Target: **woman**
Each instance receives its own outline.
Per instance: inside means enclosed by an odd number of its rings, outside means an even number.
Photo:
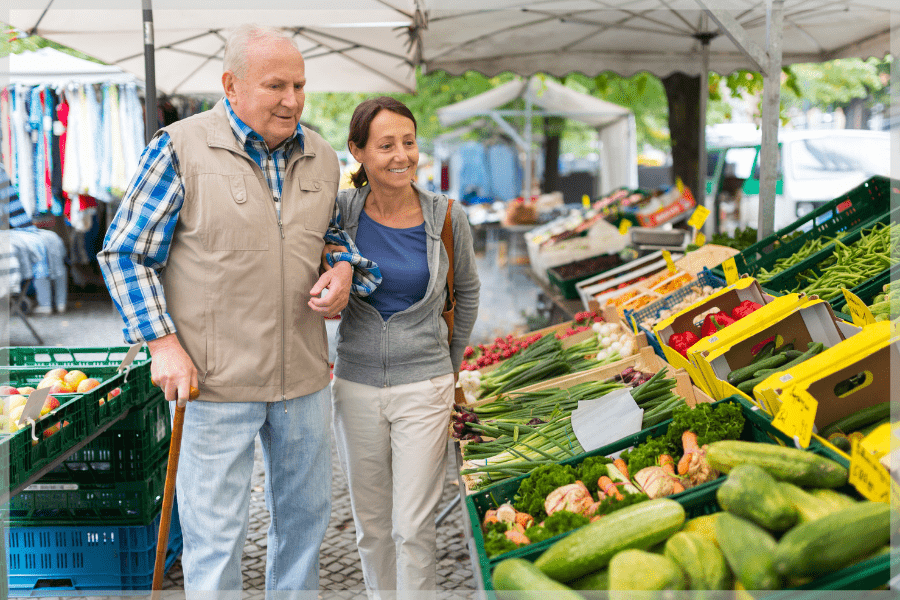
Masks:
[[[358,544],[366,586],[372,596],[380,599],[382,591],[418,592],[436,589],[436,532],[434,517],[445,475],[448,426],[454,398],[454,372],[458,370],[477,314],[479,286],[470,228],[463,207],[454,201],[452,212],[456,308],[452,343],[448,344],[448,329],[442,314],[447,292],[448,256],[439,236],[447,214],[448,198],[422,189],[414,184],[418,157],[415,118],[404,103],[382,96],[359,104],[352,117],[348,142],[350,152],[361,165],[352,178],[354,188],[339,191],[338,201],[345,231],[354,240],[361,254],[379,265],[383,281],[374,293],[364,298],[352,295],[340,322],[333,384],[334,428],[339,458],[348,480]]]

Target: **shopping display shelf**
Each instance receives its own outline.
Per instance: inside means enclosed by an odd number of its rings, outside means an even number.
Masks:
[[[891,190],[900,187],[900,182],[881,176],[874,176],[853,189],[825,204],[786,227],[761,240],[733,257],[739,273],[755,276],[761,269],[770,270],[777,260],[792,255],[809,240],[834,236],[842,232],[849,234],[878,220],[891,209]],[[713,269],[713,273],[724,280],[724,273],[720,264]]]
[[[550,285],[558,289],[563,298],[570,300],[579,299],[579,294],[575,284],[611,269],[618,267],[623,264],[622,258],[617,254],[603,254],[549,268],[547,274]]]
[[[530,475],[526,474],[491,486],[484,490],[471,494],[465,498],[467,516],[472,532],[482,583],[490,590],[490,575],[497,563],[507,558],[522,558],[533,560],[551,545],[569,534],[564,533],[544,541],[521,547],[513,551],[489,558],[485,552],[481,525],[486,511],[508,501],[513,502],[522,481]],[[712,404],[713,407],[728,403],[740,406],[745,422],[740,439],[753,442],[792,445],[792,440],[773,427],[767,415],[762,414],[750,403],[736,395]],[[590,452],[567,459],[559,463],[575,465],[592,456],[611,456],[643,442],[649,437],[658,437],[665,434],[671,419],[657,425]],[[713,481],[708,482],[670,497],[684,505],[689,518],[718,510],[717,506],[709,506],[708,498],[712,496],[714,504],[715,491],[726,479],[721,477]],[[813,444],[808,451],[827,457],[847,467],[847,461],[821,444]]]
[[[113,365],[92,367],[87,374],[101,380],[100,385],[84,394],[55,394],[61,405],[40,419],[11,434],[0,436],[0,456],[8,457],[8,461],[0,461],[0,481],[8,481],[8,490],[15,490],[37,473],[85,440],[97,435],[101,430],[122,417],[130,408],[141,406],[148,399],[150,384],[150,362],[146,361],[120,373]],[[46,367],[12,367],[0,367],[0,380],[16,387],[25,386],[36,387],[47,371]]]
[[[105,590],[116,596],[125,591],[150,590],[154,571],[160,516],[159,512],[144,524],[125,526],[112,524],[24,527],[13,526],[6,529],[10,597],[73,596],[94,596]],[[165,563],[165,572],[169,570],[182,551],[183,542],[177,508],[173,506]]]

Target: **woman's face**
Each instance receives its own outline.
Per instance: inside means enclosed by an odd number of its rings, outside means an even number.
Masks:
[[[355,159],[364,165],[368,181],[373,188],[396,189],[409,186],[411,180],[415,179],[416,170],[419,157],[414,124],[411,119],[383,108],[374,118],[370,124],[368,140],[365,147],[361,149],[351,142],[350,149]]]

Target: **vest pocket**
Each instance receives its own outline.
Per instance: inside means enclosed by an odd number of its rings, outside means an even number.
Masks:
[[[331,220],[333,205],[337,195],[337,182],[328,181],[319,179],[299,179],[297,183],[299,188],[299,203],[302,221],[305,229],[324,235]]]

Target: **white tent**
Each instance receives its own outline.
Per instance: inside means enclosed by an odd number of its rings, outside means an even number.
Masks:
[[[148,41],[155,46],[156,87],[166,93],[221,93],[222,55],[227,29],[248,22],[284,28],[292,32],[305,58],[308,91],[411,91],[415,89],[414,48],[408,44],[408,32],[415,9],[414,0],[398,0],[398,9],[377,0],[352,0],[330,6],[311,0],[297,0],[289,5],[277,0],[258,0],[253,3],[221,0],[213,5],[195,0],[159,0],[152,2],[151,40],[146,40],[142,9],[151,4],[148,0],[97,0],[86,5],[82,0],[40,0],[13,6],[9,12],[9,22],[15,27],[73,48],[142,77],[145,73],[144,44]]]
[[[114,84],[141,83],[135,75],[124,71],[118,67],[96,63],[48,47],[32,51],[10,55],[8,63],[0,67],[0,79],[15,83],[29,85],[71,83],[80,84],[109,83]]]
[[[575,71],[593,76],[609,70],[626,76],[645,70],[661,77],[677,72],[700,75],[702,81],[710,69],[724,74],[743,68],[761,72],[765,78],[762,121],[762,177],[759,236],[772,232],[776,169],[776,154],[781,65],[785,64],[826,61],[836,58],[882,56],[891,51],[891,38],[898,39],[897,0],[611,0],[603,2],[592,0],[495,0],[489,4],[479,0],[425,0],[427,28],[421,30],[423,65],[427,71],[444,70],[455,75],[474,69],[490,76],[507,70],[522,75],[545,73],[559,76]],[[699,167],[702,173],[706,166],[704,131],[701,126]],[[700,122],[706,124],[706,87],[701,85]]]
[[[476,116],[489,116],[508,135],[512,138],[526,155],[523,186],[523,195],[530,195],[532,139],[530,127],[526,126],[522,136],[504,118],[524,116],[527,124],[534,117],[559,116],[583,122],[597,129],[600,142],[600,176],[597,193],[602,194],[623,186],[637,187],[637,153],[634,116],[629,109],[570,89],[550,79],[533,77],[527,80],[518,78],[479,95],[439,109],[436,114],[443,126],[452,125]],[[525,110],[511,110],[502,108],[519,98],[525,100]]]

